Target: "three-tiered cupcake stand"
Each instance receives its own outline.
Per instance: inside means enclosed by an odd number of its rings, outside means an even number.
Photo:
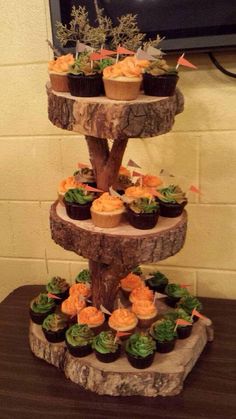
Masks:
[[[83,134],[87,142],[90,159],[95,175],[98,188],[106,192],[116,181],[128,139],[155,137],[170,131],[174,123],[175,115],[183,111],[184,101],[181,92],[177,89],[174,96],[162,98],[140,95],[137,100],[128,102],[111,100],[105,97],[93,98],[76,98],[67,93],[57,93],[47,85],[49,120],[58,127]],[[150,230],[137,230],[124,221],[117,228],[105,229],[95,227],[90,220],[78,221],[68,218],[64,207],[57,201],[51,206],[50,219],[51,233],[54,241],[65,249],[76,253],[89,260],[89,267],[92,280],[92,304],[98,308],[101,304],[109,310],[113,310],[119,287],[119,280],[140,264],[155,263],[176,254],[184,245],[187,226],[187,212],[176,218],[160,218],[156,227]],[[64,343],[52,344],[45,340],[40,326],[30,323],[30,348],[36,356],[63,370],[67,378],[85,388],[100,394],[117,396],[140,395],[144,396],[175,395],[181,391],[185,377],[192,369],[208,340],[214,339],[210,319],[200,320],[194,324],[192,335],[187,339],[178,341],[173,352],[165,354],[156,354],[154,362],[150,367],[144,370],[139,370],[132,367],[123,354],[115,363],[107,364],[99,362],[93,354],[83,358],[76,358],[69,354]],[[161,298],[157,302],[159,313],[165,312],[166,306]]]

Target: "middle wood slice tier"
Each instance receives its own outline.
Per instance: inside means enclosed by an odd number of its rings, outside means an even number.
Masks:
[[[150,230],[139,230],[134,228],[124,220],[118,227],[109,229],[95,227],[91,220],[79,221],[70,219],[66,213],[65,207],[57,200],[51,207],[50,216],[50,223],[52,238],[55,242],[67,250],[72,251],[79,255],[89,259],[89,266],[92,279],[92,300],[94,305],[98,307],[102,304],[109,310],[114,309],[114,303],[119,286],[120,279],[126,275],[139,264],[154,263],[167,258],[177,253],[183,246],[185,241],[187,226],[187,214],[185,210],[180,217],[174,218],[168,218],[160,217],[156,226]]]

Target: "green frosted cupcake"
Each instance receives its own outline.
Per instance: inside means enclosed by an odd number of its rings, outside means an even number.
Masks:
[[[115,334],[111,331],[103,331],[97,335],[94,339],[92,345],[92,347],[98,360],[106,363],[113,362],[120,356],[120,352],[121,348],[119,343],[117,342],[115,338]]]
[[[31,319],[34,323],[38,324],[42,324],[44,320],[48,315],[53,313],[56,309],[56,305],[55,300],[49,297],[48,297],[47,293],[41,293],[31,301],[29,311]]]
[[[157,352],[163,353],[167,353],[173,350],[174,349],[175,341],[177,335],[175,329],[175,320],[167,319],[164,318],[153,323],[150,329],[150,334],[156,342],[156,348]]]
[[[42,329],[45,336],[48,341],[53,343],[60,342],[65,340],[65,334],[68,326],[67,319],[63,314],[58,314],[54,313],[49,315],[44,319],[42,326]]]
[[[141,332],[140,333],[136,333],[130,336],[126,343],[125,349],[128,360],[133,367],[139,369],[144,369],[149,367],[153,362],[155,354],[156,346],[155,341],[147,333]]]
[[[58,276],[57,277],[53,277],[50,281],[46,286],[46,291],[47,289],[48,293],[54,294],[59,299],[55,299],[56,304],[59,304],[69,296],[69,289],[70,285],[65,281],[67,280]]]
[[[68,349],[70,353],[71,354],[76,357],[83,357],[88,355],[93,352],[92,351],[92,344],[94,336],[94,333],[87,325],[83,324],[73,324],[66,332],[66,344]]]

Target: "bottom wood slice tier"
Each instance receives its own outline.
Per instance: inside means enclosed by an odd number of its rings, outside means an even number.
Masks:
[[[31,349],[35,356],[51,364],[64,371],[66,377],[75,383],[85,388],[101,395],[122,396],[140,395],[143,396],[155,397],[159,395],[164,396],[173,396],[178,394],[182,390],[185,378],[192,369],[204,348],[207,342],[213,340],[213,331],[210,319],[201,319],[193,325],[193,331],[189,338],[182,340],[177,340],[175,348],[172,352],[165,354],[156,353],[154,363],[148,368],[143,370],[135,369],[129,364],[123,351],[119,359],[112,363],[103,363],[97,360],[94,354],[89,355],[83,358],[77,358],[72,356],[68,351],[64,342],[60,343],[50,343],[45,339],[40,326],[31,322],[30,326],[29,339]]]

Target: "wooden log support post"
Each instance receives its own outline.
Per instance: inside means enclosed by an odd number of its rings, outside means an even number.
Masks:
[[[110,186],[112,186],[116,180],[118,176],[119,169],[122,161],[123,155],[129,138],[121,137],[113,140],[113,144],[110,152],[107,139],[103,139],[89,136],[85,136],[87,143],[89,151],[90,159],[95,175],[98,187],[104,191],[108,191]]]

